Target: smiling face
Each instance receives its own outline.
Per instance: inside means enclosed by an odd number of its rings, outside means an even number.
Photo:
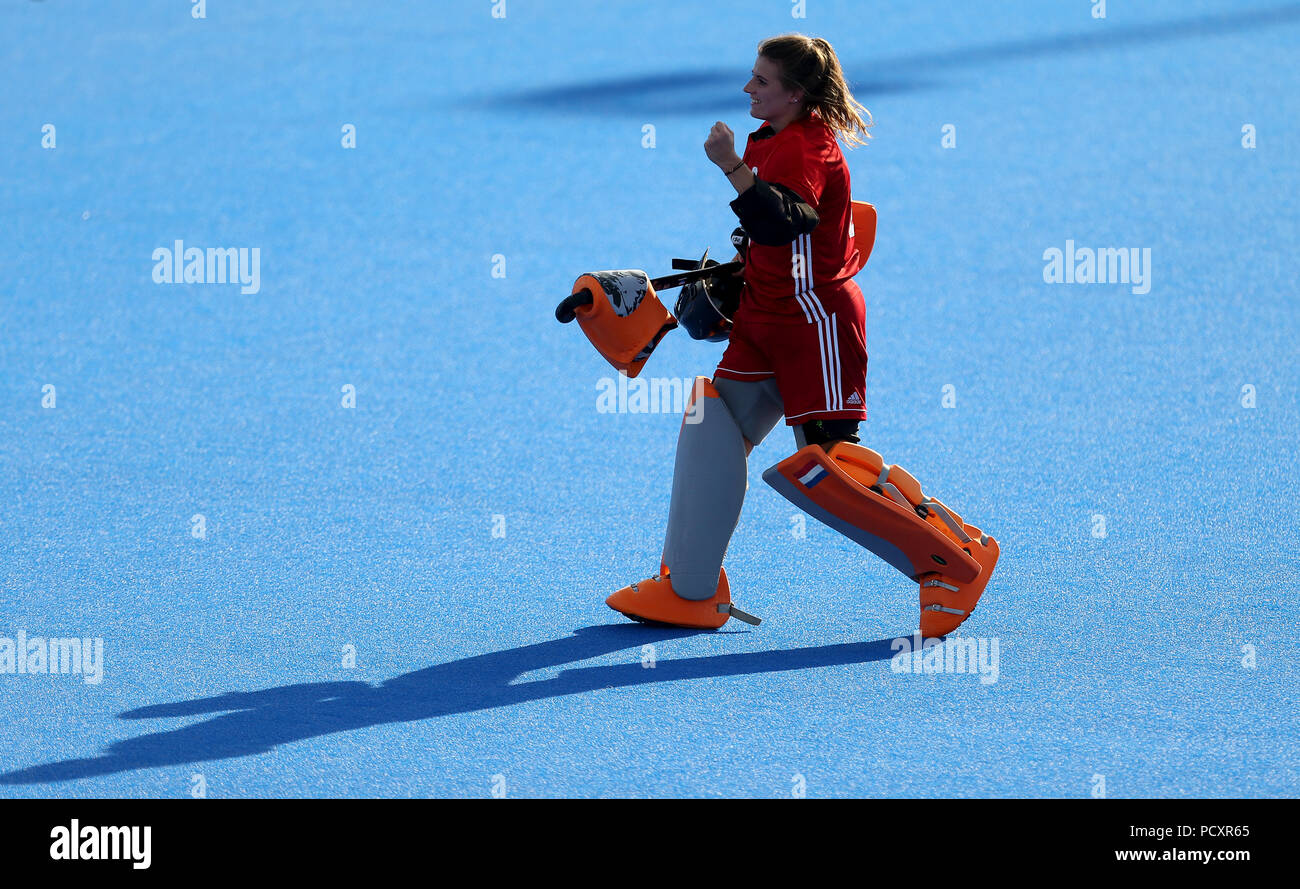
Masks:
[[[780,70],[777,63],[761,55],[756,59],[751,78],[744,90],[751,98],[750,113],[752,117],[771,122],[785,122],[797,115],[802,107],[799,101],[803,96],[802,91],[792,92],[786,89],[779,77]]]

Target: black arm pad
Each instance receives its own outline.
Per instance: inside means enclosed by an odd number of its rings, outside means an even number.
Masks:
[[[777,246],[791,243],[800,235],[811,232],[820,221],[817,212],[788,187],[764,181],[755,177],[754,185],[732,201],[730,205],[753,242],[766,246]]]

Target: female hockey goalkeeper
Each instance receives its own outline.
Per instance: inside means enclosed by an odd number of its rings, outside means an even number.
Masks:
[[[703,148],[738,194],[730,205],[740,221],[744,284],[725,351],[711,382],[700,377],[680,432],[666,538],[659,575],[617,591],[606,602],[631,618],[685,626],[719,627],[731,616],[758,622],[731,605],[729,585],[722,563],[747,491],[747,456],[784,416],[794,433],[799,452],[765,474],[765,479],[804,510],[877,553],[922,584],[922,630],[947,632],[973,610],[972,584],[959,585],[932,570],[957,556],[952,531],[954,514],[907,485],[901,468],[883,466],[873,451],[856,446],[858,425],[865,417],[866,344],[863,296],[853,279],[865,260],[855,244],[849,171],[836,137],[849,146],[865,144],[871,114],[852,97],[833,47],[823,39],[790,34],[762,41],[747,86],[751,115],[765,123],[748,137],[743,157],[736,153],[733,132],[722,122],[715,123]],[[908,487],[910,515],[882,512],[907,501],[901,492],[897,504],[875,504],[876,492],[897,491]],[[956,566],[961,576],[992,573],[965,548],[966,563]],[[972,529],[956,518],[957,533],[969,543]],[[824,475],[834,475],[833,483],[817,492]],[[938,595],[942,611],[925,614]]]

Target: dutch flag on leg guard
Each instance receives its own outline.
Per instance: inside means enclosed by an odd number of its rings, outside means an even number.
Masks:
[[[806,488],[812,488],[824,479],[827,474],[827,470],[820,465],[815,463],[811,466],[799,471],[797,477],[800,483]]]

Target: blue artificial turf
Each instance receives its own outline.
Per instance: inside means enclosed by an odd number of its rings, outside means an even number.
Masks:
[[[489,796],[1090,796],[1101,784],[1109,796],[1296,796],[1297,731],[1297,287],[1300,4],[1264,0],[1115,3],[1097,20],[1086,3],[908,4],[807,3],[803,20],[785,2],[543,3],[467,3],[209,2],[202,21],[176,0],[11,2],[0,7],[0,540],[0,636],[102,638],[103,682],[72,675],[0,675],[0,796]],[[796,512],[760,479],[794,444],[781,427],[751,456],[749,497],[726,563],[736,601],[766,621],[705,634],[630,625],[602,604],[607,593],[658,568],[679,414],[599,412],[596,397],[612,370],[550,312],[581,272],[614,267],[666,273],[670,258],[726,249],[731,190],[701,148],[714,120],[751,132],[744,86],[758,40],[792,29],[828,37],[875,122],[871,146],[848,153],[856,196],[878,206],[879,240],[863,273],[870,366],[863,440],[1002,543],[1002,562],[964,635],[999,644],[997,676],[897,673],[890,641],[916,628],[916,587],[869,553]],[[153,283],[153,251],[174,244],[260,249],[260,287]],[[1076,245],[1151,249],[1151,286],[1045,284],[1043,252]],[[680,379],[712,372],[723,346],[667,337],[644,376]]]

